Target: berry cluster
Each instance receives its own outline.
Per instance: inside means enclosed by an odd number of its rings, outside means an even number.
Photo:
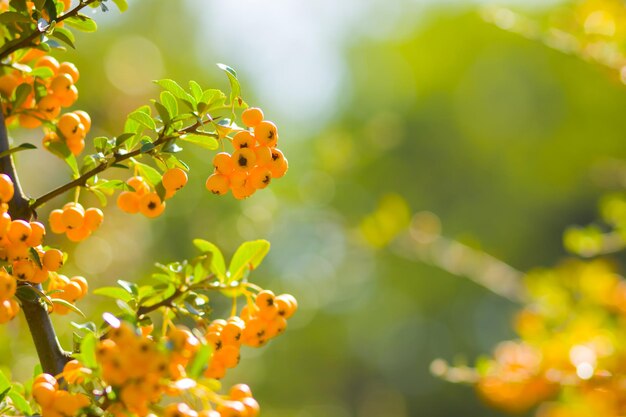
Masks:
[[[45,148],[49,148],[53,144],[57,142],[64,142],[72,154],[76,156],[80,154],[84,149],[85,145],[85,138],[91,127],[91,120],[89,115],[84,111],[78,110],[73,112],[63,114],[58,120],[56,125],[58,129],[49,131],[45,134],[42,142]]]
[[[50,227],[53,232],[58,234],[65,233],[68,239],[74,242],[82,241],[88,237],[99,228],[103,221],[104,217],[103,212],[97,208],[89,208],[85,210],[83,206],[79,203],[70,202],[64,205],[63,209],[57,209],[50,211],[49,220]]]
[[[74,416],[81,409],[90,405],[91,401],[87,396],[81,393],[70,393],[69,391],[59,388],[58,382],[54,376],[45,373],[41,373],[35,379],[32,388],[32,394],[35,400],[42,408],[42,415],[48,417],[57,417]]]
[[[107,338],[100,341],[97,347],[96,355],[101,368],[101,376],[103,381],[112,387],[118,394],[119,401],[110,405],[106,410],[115,416],[123,416],[130,412],[142,417],[149,413],[149,405],[157,403],[160,399],[166,386],[161,382],[168,376],[169,363],[167,353],[158,349],[157,344],[146,336],[137,333],[135,329],[123,322],[119,327],[112,329],[109,333]]]
[[[205,410],[198,412],[194,410],[186,403],[176,403],[168,405],[164,410],[163,417],[255,417],[259,414],[260,408],[258,402],[253,398],[252,393],[248,385],[244,384],[237,384],[232,386],[227,397],[220,400],[214,410]]]
[[[61,274],[50,274],[50,278],[48,282],[47,292],[58,291],[55,295],[55,297],[66,301],[72,304],[81,299],[88,293],[88,284],[86,279],[81,276],[75,276],[71,278]],[[69,313],[69,308],[63,305],[58,304],[54,304],[53,311],[59,314],[64,315]]]
[[[243,130],[236,133],[232,139],[232,144],[235,149],[233,153],[221,152],[216,155],[213,160],[214,173],[206,180],[206,188],[214,194],[223,195],[231,190],[235,198],[242,199],[251,196],[256,190],[265,188],[270,183],[272,178],[280,178],[285,174],[288,168],[288,163],[282,152],[277,148],[278,134],[276,125],[270,121],[264,120],[263,112],[257,108],[247,108],[242,115],[242,120],[245,125],[253,130]]]
[[[157,192],[152,190],[148,182],[140,176],[135,176],[128,179],[126,182],[134,191],[124,191],[120,193],[117,199],[117,206],[123,211],[130,214],[140,213],[147,217],[152,218],[157,217],[163,213],[166,203],[162,201]]]
[[[204,374],[206,377],[220,379],[224,377],[227,369],[233,368],[239,363],[240,353],[240,348],[242,344],[253,347],[260,347],[272,338],[284,332],[287,326],[287,319],[291,317],[297,309],[297,301],[291,294],[283,294],[276,297],[271,290],[262,290],[257,295],[254,303],[250,303],[243,308],[239,317],[233,316],[227,320],[219,319],[212,321],[207,330],[206,339],[212,346],[214,354]]]
[[[59,116],[62,108],[72,106],[78,97],[78,91],[75,85],[79,77],[79,73],[75,65],[69,62],[60,63],[54,58],[46,55],[42,56],[36,52],[32,53],[37,56],[33,59],[32,55],[23,58],[22,63],[30,60],[34,68],[44,67],[50,69],[52,77],[44,77],[32,76],[27,72],[16,69],[0,76],[0,92],[7,100],[3,102],[3,110],[8,119],[8,123],[12,122],[12,117],[17,117],[21,126],[25,128],[35,128],[39,126],[45,121],[51,122]],[[30,94],[20,103],[18,108],[10,108],[9,100],[18,87],[24,84],[30,86]]]

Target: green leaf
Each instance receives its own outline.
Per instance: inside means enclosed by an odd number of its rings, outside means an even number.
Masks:
[[[182,140],[193,144],[210,150],[214,150],[218,149],[219,145],[218,141],[214,137],[206,135],[194,134],[188,134],[186,135],[180,136],[180,140]]]
[[[124,12],[128,9],[128,5],[126,0],[112,0],[116,5],[121,12]]]
[[[56,5],[54,0],[45,0],[44,4],[43,6],[46,11],[47,12],[49,17],[49,21],[55,21],[57,18],[57,10]]]
[[[145,178],[152,186],[155,186],[161,182],[162,177],[160,173],[154,168],[148,165],[138,162],[134,159],[131,160],[136,166],[141,176]]]
[[[82,14],[77,14],[79,15],[69,17],[64,20],[68,25],[78,30],[85,32],[94,32],[97,30],[97,26],[96,22],[92,19]]]
[[[11,387],[7,388],[3,391],[0,394],[0,403],[4,400],[11,389]]]
[[[230,101],[230,105],[234,105],[236,99],[240,96],[241,92],[241,88],[237,76],[236,71],[232,68],[222,63],[216,65],[225,72],[229,80],[231,88]]]
[[[96,351],[97,339],[94,333],[88,333],[82,340],[80,346],[80,355],[82,360],[81,362],[87,367],[92,368],[96,368],[98,365],[96,358]]]
[[[171,119],[171,115],[169,113],[169,111],[164,105],[157,101],[153,101],[153,103],[164,125],[170,124],[169,123]]]
[[[246,271],[256,269],[270,250],[270,243],[266,240],[256,240],[254,241],[244,242],[236,251],[231,260],[229,267],[229,276],[226,282],[227,283],[240,280]]]
[[[11,388],[12,386],[11,382],[1,370],[0,373],[0,390],[4,391],[5,390],[8,388]]]
[[[155,81],[156,85],[157,84],[165,90],[170,92],[177,98],[188,101],[195,104],[195,100],[193,96],[186,92],[178,83],[173,80],[169,79],[163,79]]]
[[[137,110],[128,115],[128,119],[133,120],[147,128],[152,130],[156,130],[157,126],[151,116],[142,111]]]
[[[8,394],[9,397],[12,401],[14,406],[20,411],[26,415],[32,415],[33,413],[32,409],[29,404],[21,394],[14,390],[10,390]]]
[[[38,147],[34,145],[29,143],[24,143],[17,146],[2,152],[0,152],[0,158],[2,158],[9,155],[23,150],[36,149]]]
[[[136,297],[139,293],[137,285],[131,282],[126,281],[122,280],[118,280],[117,283],[125,290],[132,295]]]
[[[193,379],[198,379],[208,364],[212,354],[212,348],[207,344],[202,344],[196,353],[188,369],[188,376]]]
[[[40,78],[45,79],[52,77],[54,73],[51,68],[45,66],[41,66],[33,69],[29,74],[31,76]]]
[[[75,49],[75,44],[74,46],[75,39],[74,34],[69,30],[65,28],[56,26],[58,27],[55,27],[54,31],[51,36],[65,43],[74,49]]]
[[[174,95],[169,91],[162,91],[160,95],[160,100],[163,105],[167,110],[170,116],[170,119],[178,115],[178,103]]]
[[[192,94],[196,102],[200,101],[203,95],[203,91],[200,85],[195,81],[191,80],[190,82],[189,80],[189,87]]]
[[[74,175],[77,177],[80,176],[77,162],[75,156],[71,152],[65,143],[61,141],[50,142],[47,149],[64,160],[71,169]]]
[[[132,301],[133,297],[129,292],[122,288],[118,287],[104,287],[93,290],[93,294],[99,295],[116,299],[120,299],[126,302]]]
[[[211,262],[210,270],[221,280],[219,281],[224,281],[226,276],[226,269],[224,257],[222,253],[218,247],[212,243],[202,239],[194,239],[193,244],[203,253],[211,254],[212,257]]]
[[[31,85],[26,83],[21,83],[15,90],[14,108],[18,108],[25,101],[28,96],[32,91],[32,89]]]
[[[7,25],[11,23],[24,22],[29,22],[31,21],[30,17],[22,13],[17,12],[13,11],[6,11],[1,13],[0,14],[0,24],[4,24]]]
[[[63,299],[57,298],[50,298],[50,299],[53,304],[57,304],[63,306],[80,315],[83,317],[86,317],[82,311],[74,305],[71,303]]]
[[[125,182],[121,180],[106,180],[102,179],[96,183],[92,188],[108,191],[109,190],[119,190],[130,191],[131,187]]]
[[[126,141],[132,137],[137,133],[133,132],[131,133],[124,133],[120,135],[115,138],[115,147],[119,147],[120,146]]]

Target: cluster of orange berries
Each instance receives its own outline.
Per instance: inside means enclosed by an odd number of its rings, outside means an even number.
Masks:
[[[162,214],[166,205],[165,201],[162,201],[157,192],[152,190],[148,182],[142,176],[135,176],[128,179],[126,182],[135,191],[124,191],[120,193],[117,199],[117,205],[124,212],[132,214],[140,213],[150,218],[156,217]],[[174,196],[176,192],[184,187],[188,181],[188,177],[186,172],[180,168],[176,167],[167,170],[163,175],[161,182],[165,190],[164,200],[166,200]]]
[[[50,278],[48,282],[47,292],[58,291],[54,294],[55,298],[61,299],[73,304],[84,297],[88,291],[88,284],[86,279],[81,276],[76,276],[69,278],[67,276],[60,274],[50,274]],[[53,311],[59,314],[64,315],[70,312],[69,308],[63,305],[58,304],[54,304]]]
[[[96,351],[96,356],[101,368],[101,376],[103,381],[113,387],[118,393],[119,402],[112,403],[106,410],[115,416],[124,416],[131,413],[141,416],[149,415],[149,406],[159,401],[166,386],[162,381],[169,376],[170,362],[166,351],[160,350],[155,342],[146,335],[138,334],[132,326],[122,322],[119,327],[111,329],[107,337],[99,342]]]
[[[78,110],[73,112],[63,114],[56,123],[57,131],[50,131],[45,134],[42,142],[46,149],[55,142],[64,142],[72,154],[76,156],[80,154],[84,149],[85,145],[85,138],[91,127],[91,120],[89,114],[82,110]]]
[[[84,240],[100,227],[104,219],[104,214],[99,208],[90,208],[86,209],[79,203],[71,202],[64,205],[62,209],[57,209],[50,211],[49,220],[50,227],[53,232],[58,234],[65,233],[68,239],[74,242],[78,242]]]
[[[291,317],[297,309],[297,301],[291,294],[284,294],[275,297],[273,291],[263,290],[257,294],[254,304],[247,305],[242,309],[240,317],[234,316],[227,320],[217,319],[211,322],[207,329],[206,340],[213,346],[213,355],[204,375],[210,378],[220,379],[224,377],[227,369],[233,368],[239,363],[240,353],[240,348],[242,344],[253,347],[260,347],[272,338],[284,332],[287,326],[287,319]]]
[[[64,417],[76,415],[79,410],[90,405],[91,401],[87,396],[81,393],[71,393],[67,390],[59,389],[59,384],[55,377],[49,374],[41,373],[35,379],[32,388],[32,394],[34,399],[42,407],[42,415],[46,417]],[[76,362],[72,360],[70,363]]]
[[[288,163],[282,152],[277,148],[278,134],[276,125],[270,121],[264,120],[263,112],[257,108],[248,108],[242,114],[242,120],[245,126],[253,130],[241,130],[233,136],[232,143],[235,150],[232,155],[227,152],[221,152],[216,155],[213,160],[214,173],[206,180],[206,188],[214,194],[223,195],[231,190],[235,198],[240,199],[250,197],[256,190],[266,188],[273,178],[280,178],[285,174],[288,168]]]
[[[25,128],[35,128],[41,125],[43,121],[53,122],[59,115],[62,108],[71,106],[78,99],[78,91],[75,85],[79,78],[79,73],[75,65],[69,62],[59,63],[55,58],[45,55],[34,58],[34,67],[48,67],[52,72],[52,77],[46,78],[34,77],[17,69],[0,76],[0,92],[7,100],[3,106],[3,110],[7,116],[16,116],[21,126]],[[9,108],[8,100],[20,84],[27,84],[31,86],[31,92],[18,108],[14,109]],[[39,52],[33,52],[25,57],[22,61],[30,59],[34,55],[39,55]],[[34,92],[46,92],[40,95]]]
[[[0,269],[0,323],[5,323],[11,320],[19,313],[20,307],[16,300],[13,298],[17,288],[15,279],[3,269]]]
[[[255,417],[259,414],[260,408],[258,402],[253,398],[252,393],[248,385],[244,384],[236,384],[230,388],[228,398],[221,399],[214,410],[205,410],[198,412],[194,410],[185,403],[176,403],[168,405],[164,410],[163,417]]]

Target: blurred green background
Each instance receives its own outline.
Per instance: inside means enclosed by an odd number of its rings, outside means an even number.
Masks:
[[[296,295],[301,307],[284,336],[259,350],[244,349],[242,364],[227,376],[226,383],[250,383],[266,417],[327,417],[500,416],[479,402],[471,388],[440,381],[428,372],[435,358],[470,362],[513,334],[509,324],[517,306],[466,279],[403,257],[391,248],[378,248],[363,232],[363,223],[385,200],[394,202],[389,219],[427,209],[441,218],[443,234],[490,253],[522,271],[541,265],[552,265],[565,255],[560,238],[566,225],[587,223],[595,217],[596,201],[607,186],[604,173],[626,154],[621,137],[626,129],[626,89],[607,71],[486,23],[476,10],[485,2],[352,0],[132,1],[128,13],[97,13],[98,33],[77,35],[77,49],[57,57],[75,62],[81,70],[79,108],[89,111],[95,124],[91,136],[120,133],[126,113],[159,94],[151,79],[196,80],[205,87],[227,88],[227,80],[214,63],[224,62],[238,70],[247,103],[264,108],[266,117],[276,122],[290,166],[289,174],[244,202],[212,196],[203,187],[211,168],[212,154],[192,147],[185,151],[191,166],[191,180],[156,221],[123,214],[113,206],[107,207],[105,224],[93,237],[74,247],[66,272],[86,275],[93,287],[113,284],[116,279],[141,280],[149,275],[152,263],[194,256],[191,238],[211,239],[230,255],[243,239],[268,238],[273,246],[267,261],[250,278],[261,286]],[[68,170],[51,155],[32,151],[19,159],[27,192],[35,196],[66,180]],[[36,357],[23,323],[16,321],[0,331],[8,342],[0,351],[11,363],[16,380],[30,375]],[[93,295],[79,305],[91,317],[116,306],[107,299]],[[70,344],[72,317],[56,319],[64,345]],[[40,141],[39,133],[17,132],[19,140]],[[532,2],[520,1],[513,5],[535,12]],[[536,4],[544,9],[557,2],[543,1]]]

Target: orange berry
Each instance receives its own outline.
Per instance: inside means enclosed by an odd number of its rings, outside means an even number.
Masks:
[[[139,205],[140,212],[147,217],[152,218],[157,217],[162,214],[165,208],[165,202],[162,202],[159,196],[155,192],[151,192],[144,195],[140,198]]]
[[[85,147],[85,142],[83,139],[77,138],[78,139],[67,140],[66,144],[71,153],[76,156],[80,155],[81,154]]]
[[[79,361],[74,359],[66,363],[63,369],[63,378],[70,384],[81,383],[84,379],[81,374],[81,371],[83,367]]]
[[[244,406],[246,410],[246,417],[257,417],[260,411],[260,407],[258,403],[254,398],[248,397],[243,399],[242,398],[241,402]]]
[[[73,113],[78,116],[82,123],[86,132],[90,132],[89,131],[91,127],[91,119],[88,113],[84,111],[80,110],[77,110],[73,112]]]
[[[66,235],[69,240],[73,242],[78,242],[83,240],[87,238],[91,235],[91,230],[87,227],[84,225],[80,226],[82,227],[77,228],[69,229],[66,231]]]
[[[81,286],[77,282],[71,281],[63,288],[62,298],[63,298],[71,302],[73,302],[82,297],[83,293]]]
[[[49,56],[42,56],[35,65],[36,69],[38,67],[47,67],[51,69],[53,73],[53,74],[57,74],[60,65],[58,61],[53,57]]]
[[[288,169],[288,162],[281,151],[277,149],[272,149],[272,160],[269,165],[270,170],[273,178],[279,178],[283,176]]]
[[[84,217],[85,213],[84,209],[81,204],[75,203],[71,203],[65,205],[63,209],[62,218],[63,222],[67,229],[78,229],[82,227],[84,223]]]
[[[56,391],[59,387],[58,382],[55,377],[51,375],[46,373],[43,373],[36,376],[33,382],[33,384],[42,383],[42,382],[46,382],[52,385],[55,389]]]
[[[256,156],[255,152],[251,149],[247,148],[241,148],[234,152],[232,157],[235,164],[235,169],[248,171],[255,166],[256,162]]]
[[[239,200],[247,198],[254,194],[256,190],[249,182],[247,182],[243,185],[233,185],[231,189],[234,198],[239,199]]]
[[[79,139],[84,139],[85,135],[85,131],[84,126],[81,122],[80,118],[73,113],[64,113],[59,119],[57,126],[66,141],[78,140]]]
[[[17,287],[16,280],[3,269],[0,272],[0,299],[4,300],[12,298],[15,294],[16,289]]]
[[[72,105],[76,101],[78,97],[78,90],[75,85],[71,85],[70,87],[65,90],[61,90],[60,92],[55,95],[59,100],[63,107],[68,107]]]
[[[40,284],[44,282],[48,279],[49,275],[49,271],[47,269],[43,268],[44,269],[35,268],[35,272],[33,276],[31,277],[29,281],[36,284]]]
[[[208,378],[220,379],[224,377],[226,372],[226,366],[221,362],[213,359],[205,371],[204,376]]]
[[[78,284],[81,289],[81,298],[87,294],[88,290],[88,283],[86,279],[84,277],[80,276],[75,276],[71,278],[70,277],[70,282],[72,282]]]
[[[50,249],[45,252],[42,261],[42,265],[47,269],[54,272],[58,270],[62,266],[64,261],[63,252],[57,249]]]
[[[254,137],[249,131],[245,130],[241,131],[234,135],[232,142],[234,149],[250,148],[254,147],[256,141]]]
[[[39,222],[35,221],[30,223],[31,231],[30,237],[24,242],[30,247],[35,247],[41,245],[43,242],[43,238],[45,234],[45,228],[43,224]]]
[[[32,391],[33,397],[37,403],[41,405],[44,408],[49,408],[55,401],[55,395],[57,391],[53,385],[48,382],[38,382],[33,385]]]
[[[164,187],[168,191],[176,191],[184,187],[188,181],[188,177],[186,172],[180,168],[176,167],[168,170],[164,174],[162,178],[162,183]]]
[[[69,75],[72,79],[74,85],[78,80],[80,75],[78,70],[77,68],[73,63],[69,62],[64,62],[59,65],[58,70],[59,74],[65,74]]]
[[[126,181],[127,185],[128,185],[134,189],[134,191],[140,195],[150,192],[150,189],[148,184],[142,177],[138,176],[135,176],[130,178]]]
[[[0,92],[8,98],[11,96],[14,90],[20,82],[19,78],[13,74],[6,74],[1,76],[0,77]]]
[[[244,125],[248,127],[254,127],[263,121],[264,117],[263,111],[259,108],[251,107],[242,112],[241,118]]]
[[[223,195],[227,193],[229,189],[229,179],[224,175],[218,173],[210,175],[207,180],[205,185],[207,189],[214,194]]]
[[[28,114],[20,114],[18,117],[19,122],[22,127],[29,129],[36,128],[40,126],[42,122],[39,118],[32,116]]]
[[[229,391],[229,397],[234,400],[243,400],[241,399],[252,397],[252,392],[249,386],[245,384],[237,384],[233,386],[232,386]]]
[[[271,163],[272,159],[272,149],[267,146],[258,146],[254,148],[256,158],[256,162],[257,166],[262,167],[266,167]]]
[[[274,305],[275,297],[274,293],[270,290],[261,290],[257,295],[255,300],[255,304],[260,308],[262,309]]]
[[[282,294],[274,298],[275,303],[278,308],[278,314],[283,317],[287,319],[291,317],[294,314],[298,307],[297,300],[290,294]]]
[[[73,86],[74,82],[71,76],[67,74],[63,73],[56,76],[51,81],[49,89],[52,95],[59,97],[64,97],[70,89]],[[63,101],[62,98],[58,100]]]
[[[235,164],[230,153],[225,152],[221,152],[216,154],[213,160],[213,165],[217,173],[228,176],[232,174],[235,168]]]
[[[219,350],[214,353],[213,360],[218,360],[224,364],[226,368],[232,368],[236,367],[239,362],[240,358],[240,351],[239,346],[231,345],[226,345]]]
[[[102,223],[104,218],[104,215],[101,209],[91,207],[85,211],[84,222],[85,225],[89,230],[94,231],[98,229]]]
[[[67,228],[63,220],[63,210],[59,209],[56,209],[51,211],[48,219],[50,227],[53,232],[58,234],[65,232]]]
[[[241,402],[237,401],[224,401],[216,409],[219,414],[223,417],[242,417],[247,416],[245,406]]]
[[[19,280],[24,281],[31,281],[36,272],[33,263],[29,260],[19,260],[13,263],[12,275]]]
[[[249,176],[249,181],[251,186],[256,189],[261,189],[265,188],[270,184],[272,177],[271,171],[267,168],[259,167],[255,167],[252,171]]]
[[[5,174],[0,174],[0,202],[9,202],[12,198],[14,194],[14,187],[13,182],[9,176]]]
[[[61,110],[61,105],[58,99],[51,95],[49,95],[44,97],[38,102],[37,107],[39,113],[44,119],[48,120],[52,120],[56,118],[60,114]]]
[[[23,220],[13,220],[9,228],[7,235],[8,238],[11,243],[22,243],[26,241],[30,236],[32,232],[31,227],[29,223]]]
[[[9,230],[11,223],[12,220],[10,216],[7,212],[5,212],[0,214],[0,238],[3,238]]]
[[[119,194],[117,200],[117,204],[119,208],[123,211],[127,213],[134,214],[139,212],[140,207],[139,203],[140,197],[137,193],[128,191],[124,191]]]
[[[254,127],[254,135],[259,144],[264,146],[275,147],[277,143],[278,137],[277,128],[275,124],[269,121],[261,121],[258,125]]]

